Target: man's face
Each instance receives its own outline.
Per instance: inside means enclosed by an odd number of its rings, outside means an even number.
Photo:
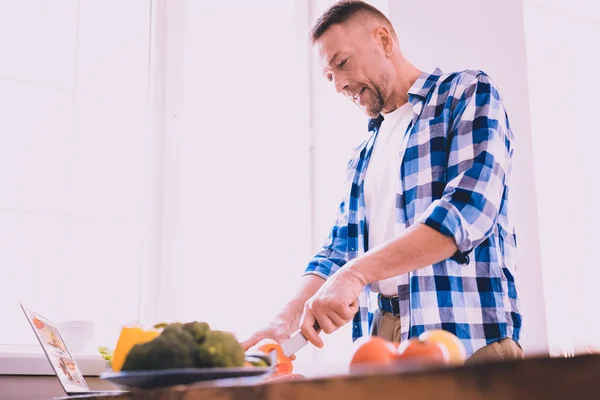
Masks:
[[[375,118],[380,114],[389,95],[388,86],[390,79],[390,60],[386,58],[373,30],[359,24],[347,23],[332,25],[315,43],[323,75],[334,84],[336,91],[343,94],[356,104],[370,117]]]

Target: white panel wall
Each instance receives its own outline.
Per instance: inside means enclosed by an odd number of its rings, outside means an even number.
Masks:
[[[305,17],[304,0],[279,0],[216,2],[195,1],[171,1],[169,12],[169,35],[167,53],[167,110],[164,170],[164,203],[159,318],[171,320],[205,320],[216,328],[234,331],[242,339],[267,322],[291,295],[290,291],[295,287],[309,257],[310,209],[308,139],[308,101]]]
[[[138,319],[142,249],[148,215],[144,212],[150,189],[147,118],[149,68],[150,0],[64,0],[46,1],[0,1],[0,274],[3,288],[0,292],[0,319],[12,328],[0,330],[0,343],[34,343],[34,338],[17,304],[21,300],[53,319],[96,319],[98,341],[110,345],[123,321]]]
[[[548,311],[548,336],[552,354],[559,355],[586,352],[590,349],[600,351],[600,324],[597,317],[599,306],[597,283],[600,278],[600,262],[596,256],[598,230],[600,215],[596,209],[600,194],[597,162],[600,143],[600,130],[597,121],[600,84],[595,73],[600,69],[598,46],[600,42],[600,3],[591,1],[569,1],[555,0],[546,2],[525,1],[525,25],[526,29],[534,154],[540,223],[540,238],[544,271],[544,285]]]
[[[518,250],[517,267],[517,282],[524,319],[522,343],[528,355],[547,351],[545,314],[536,212],[536,196],[533,170],[527,68],[523,22],[523,1],[490,0],[483,2],[475,0],[456,0],[451,2],[436,0],[413,1],[395,0],[390,2],[390,12],[406,56],[422,70],[430,71],[439,66],[444,72],[466,69],[481,69],[488,73],[499,87],[516,137],[511,210],[517,229]]]

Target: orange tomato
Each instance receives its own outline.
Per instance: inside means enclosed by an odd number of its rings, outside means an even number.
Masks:
[[[426,331],[419,336],[419,339],[423,341],[436,343],[446,348],[449,356],[449,363],[454,364],[463,364],[466,359],[466,350],[460,339],[450,332],[440,329],[434,330]]]
[[[357,341],[356,345],[356,349],[351,360],[350,365],[353,366],[364,364],[368,364],[387,365],[392,363],[395,357],[396,349],[392,343],[376,336],[370,337]]]
[[[267,342],[260,346],[259,350],[267,354],[271,353],[272,351],[276,351],[277,357],[276,375],[282,375],[291,374],[293,370],[293,365],[291,360],[284,354],[282,349],[280,345],[274,341],[272,342]]]
[[[398,360],[416,360],[420,362],[437,363],[442,364],[449,361],[449,355],[447,349],[438,343],[431,341],[423,341],[417,338],[412,338],[401,343],[395,358]]]

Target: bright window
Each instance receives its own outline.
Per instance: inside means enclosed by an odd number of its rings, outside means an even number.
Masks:
[[[0,292],[0,317],[7,328],[0,331],[0,344],[37,345],[36,340],[19,306],[19,300],[53,320],[92,319],[96,324],[96,343],[114,342],[120,323],[139,318],[140,276],[145,264],[147,226],[151,217],[147,211],[152,187],[147,151],[154,139],[148,128],[148,99],[151,1],[87,1],[65,0],[58,2],[17,1],[0,3],[0,48],[3,56],[0,68],[0,260],[3,288]]]

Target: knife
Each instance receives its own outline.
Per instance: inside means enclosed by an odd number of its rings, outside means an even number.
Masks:
[[[282,342],[280,346],[281,346],[282,351],[286,357],[290,357],[296,353],[309,343],[304,335],[303,335],[300,330],[295,333],[288,339]],[[318,333],[320,329],[319,325],[316,320],[313,327]]]

